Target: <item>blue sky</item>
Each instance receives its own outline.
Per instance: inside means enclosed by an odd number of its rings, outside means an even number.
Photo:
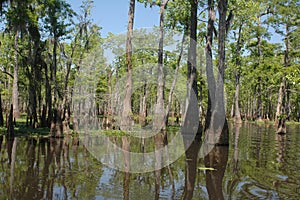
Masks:
[[[97,24],[102,27],[101,33],[103,37],[106,37],[108,32],[111,32],[115,34],[122,33],[126,32],[127,28],[128,13],[129,5],[129,0],[94,0],[94,7],[92,13],[93,22]],[[150,7],[145,8],[144,4],[136,2],[135,15],[134,24],[134,28],[145,28],[152,27],[155,25],[159,26],[159,9],[156,5],[152,8],[148,8]],[[82,1],[80,0],[67,0],[67,2],[71,4],[72,8],[77,12],[78,11]],[[274,32],[274,30],[270,29],[271,34],[274,34],[271,38],[271,42],[282,42],[281,37]]]
[[[124,33],[127,29],[127,25],[129,4],[129,0],[94,0],[94,7],[92,11],[92,17],[94,22],[103,28],[101,32],[102,36],[106,37],[107,33],[110,32],[115,33],[113,34]],[[149,8],[145,8],[143,4],[137,2],[136,5],[134,24],[134,28],[151,27],[159,24],[159,8],[157,7]],[[81,0],[67,0],[67,2],[71,4],[72,8],[76,11],[78,11],[81,4]]]

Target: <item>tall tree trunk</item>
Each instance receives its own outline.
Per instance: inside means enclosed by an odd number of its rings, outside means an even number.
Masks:
[[[286,50],[285,48],[284,65],[285,67],[289,67],[290,65],[290,57],[289,53],[290,49],[290,43],[289,39],[290,35],[290,28],[289,24],[286,24],[286,33],[285,44]],[[290,85],[288,81],[286,81],[285,90],[286,102],[285,106],[285,110],[286,120],[290,120],[291,109],[290,98]]]
[[[257,108],[255,118],[255,120],[261,121],[262,119],[262,102],[261,98],[262,96],[261,92],[262,78],[261,76],[258,76],[257,91]],[[257,45],[258,61],[257,66],[259,66],[261,61],[261,44],[262,42],[261,35],[262,34],[258,33],[257,38]],[[258,22],[258,26],[260,29],[261,25],[261,14],[259,14],[257,18]]]
[[[63,132],[69,134],[70,132],[70,102],[69,95],[70,97],[70,92],[68,89],[69,77],[71,69],[72,62],[70,61],[68,61],[67,64],[67,70],[64,82],[64,93],[62,107],[62,114]],[[73,57],[74,49],[73,47],[71,58]]]
[[[54,89],[53,91],[53,95],[54,101],[52,106],[55,108],[57,108],[58,99],[58,92],[57,77],[57,51],[58,39],[55,35],[54,37],[53,46],[53,51],[51,69],[51,79],[52,85]]]
[[[261,121],[262,121],[262,113],[263,109],[262,100],[262,96],[261,87],[262,77],[259,76],[258,78],[257,93],[257,111],[256,120]]]
[[[213,73],[208,75],[208,82],[210,91],[209,98],[214,99],[214,101],[211,101],[211,117],[209,113],[207,117],[205,136],[208,144],[218,144],[227,145],[229,141],[228,137],[229,133],[227,121],[225,111],[224,84],[225,62],[225,43],[227,27],[226,17],[228,2],[227,0],[219,0],[218,3],[219,20],[218,35],[218,64],[217,85],[213,85],[214,81],[209,79],[209,78],[214,76],[211,63],[207,66],[207,73]]]
[[[105,99],[106,105],[104,109],[104,111],[103,126],[107,129],[111,129],[113,128],[112,123],[112,112],[111,95],[112,91],[111,86],[111,81],[112,73],[110,69],[107,69],[107,83],[108,89],[107,94]]]
[[[19,99],[18,82],[18,70],[19,72],[18,53],[19,49],[18,45],[19,31],[17,30],[15,31],[14,44],[14,71],[13,88],[12,98],[13,110],[13,116],[14,118],[18,118],[20,117],[19,104],[18,97]]]
[[[285,82],[285,78],[283,78],[279,89],[278,99],[276,111],[275,122],[276,132],[279,133],[284,133],[286,132],[285,121],[285,117],[283,115],[284,111],[284,98]]]
[[[3,127],[4,125],[4,120],[3,115],[2,104],[1,91],[0,89],[0,127]]]
[[[147,111],[147,101],[148,91],[147,80],[144,80],[144,86],[143,86],[140,98],[140,105],[139,118],[139,122],[143,127],[146,123]]]
[[[289,109],[286,100],[287,82],[285,78],[283,76],[279,91],[278,96],[278,100],[276,112],[275,122],[276,132],[280,134],[285,134],[286,132],[286,124],[285,126],[286,117],[288,116],[284,116],[290,114],[288,113],[287,113]],[[289,54],[289,37],[290,33],[289,26],[290,25],[286,24],[286,29],[285,48],[286,46],[284,57],[284,66],[287,67],[290,65]]]
[[[202,132],[202,128],[201,123],[199,117],[198,94],[197,81],[197,70],[196,66],[197,46],[197,19],[198,1],[196,0],[190,0],[191,6],[190,15],[191,13],[190,24],[190,41],[188,53],[188,83],[187,87],[186,106],[185,112],[183,117],[184,119],[184,125],[185,129],[190,130],[195,130],[197,134],[197,135],[201,137]],[[189,127],[192,125],[191,120],[198,120],[196,127]],[[193,94],[195,97],[195,99],[193,99]]]
[[[206,58],[206,73],[208,84],[208,101],[206,117],[205,122],[205,129],[206,131],[209,127],[211,119],[213,106],[211,102],[214,102],[214,91],[216,90],[216,86],[214,74],[213,69],[212,48],[213,38],[214,23],[216,15],[214,8],[214,0],[208,0],[208,20],[206,38],[206,46],[205,50]]]
[[[11,104],[10,112],[7,120],[7,132],[6,134],[8,138],[13,138],[14,136],[14,132],[13,117],[13,105]]]
[[[286,103],[285,110],[286,120],[289,121],[291,120],[291,101],[290,94],[291,94],[290,90],[290,86],[289,82],[286,82],[286,91],[285,89],[286,95],[285,93],[286,97]]]
[[[234,76],[236,76],[236,80],[235,87],[236,85],[235,92],[235,120],[234,118],[235,122],[236,123],[242,123],[241,115],[239,105],[239,98],[240,82],[240,73],[238,73]]]
[[[300,122],[300,101],[298,101],[297,105],[298,103],[297,114],[297,121]]]
[[[185,30],[182,37],[180,52],[177,60],[176,67],[174,75],[174,77],[171,88],[170,89],[168,100],[168,102],[166,108],[165,116],[166,122],[166,126],[168,126],[169,120],[168,121],[170,110],[171,105],[172,101],[172,98],[176,83],[178,75],[178,71],[180,66],[181,59],[182,57],[184,44],[187,30]]]
[[[163,52],[164,32],[164,14],[166,6],[168,2],[168,0],[164,0],[162,4],[161,2],[160,9],[160,34],[159,38],[158,59],[158,70],[157,75],[158,73],[157,82],[157,97],[154,114],[153,125],[153,129],[157,131],[164,130],[166,129],[166,120],[164,120],[165,115],[164,110],[164,81],[165,75],[164,77],[163,62]]]
[[[236,47],[236,55],[237,53],[236,62],[236,69],[237,67],[235,74],[235,80],[236,78],[235,87],[236,85],[235,92],[235,123],[242,123],[240,111],[239,104],[239,95],[240,85],[241,63],[240,55],[241,47],[241,37],[242,25],[240,25],[238,33],[238,37]]]
[[[120,125],[121,130],[130,130],[133,122],[131,117],[132,111],[131,105],[132,93],[132,44],[133,26],[134,22],[135,4],[135,0],[130,0],[130,5],[128,15],[128,28],[127,32],[126,49],[126,55],[127,73],[125,91],[125,96],[123,102],[123,108],[121,122],[121,127]]]
[[[47,119],[46,126],[50,127],[51,122],[53,117],[52,110],[52,90],[50,82],[51,76],[50,74],[50,80],[49,78],[49,74],[48,74],[49,72],[48,67],[46,63],[42,64],[44,65],[45,71],[45,82],[46,98],[46,104],[45,109],[47,109]],[[46,113],[45,111],[44,113]]]
[[[58,92],[57,73],[57,53],[58,37],[56,36],[54,36],[54,40],[53,53],[52,67],[51,74],[51,78],[52,84],[54,88],[53,93],[54,100],[53,105],[49,105],[54,107],[53,111],[52,115],[53,114],[51,122],[50,131],[52,136],[55,137],[63,137],[63,132],[62,115],[62,111],[60,107],[58,105]]]
[[[218,127],[223,129],[219,140],[218,143],[223,144],[228,144],[229,138],[228,138],[229,133],[227,121],[225,111],[225,104],[224,89],[224,85],[225,63],[225,46],[227,27],[227,23],[226,19],[228,4],[228,0],[220,0],[218,3],[219,20],[218,35],[218,71],[219,69],[218,78],[218,84],[216,92],[216,98],[218,106],[218,113],[215,115],[221,115],[216,118],[217,119],[220,117],[224,117],[224,124],[219,124],[219,125],[224,127]]]

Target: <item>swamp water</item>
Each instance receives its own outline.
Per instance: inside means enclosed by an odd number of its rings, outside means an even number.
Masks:
[[[167,167],[153,172],[139,173],[122,172],[111,168],[98,161],[84,146],[81,140],[75,137],[66,137],[62,139],[17,137],[12,140],[7,140],[4,136],[0,136],[0,199],[130,199],[229,199],[300,199],[300,126],[287,126],[287,135],[276,135],[273,126],[250,124],[245,124],[240,127],[234,127],[231,123],[230,128],[230,146],[216,146],[204,157],[197,158],[201,143],[197,141],[192,142],[186,153],[180,156],[178,160]],[[155,148],[154,142],[145,141],[145,152]],[[122,137],[111,138],[114,143],[122,147]],[[140,148],[130,144],[131,149]],[[98,141],[100,146],[105,141]],[[130,140],[133,145],[134,140]]]

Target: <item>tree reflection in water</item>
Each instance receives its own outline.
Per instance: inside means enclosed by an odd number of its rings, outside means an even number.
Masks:
[[[183,195],[183,199],[187,200],[192,199],[195,185],[195,181],[197,176],[197,169],[198,153],[201,146],[201,140],[196,138],[191,144],[185,153],[186,157],[186,161],[185,178],[185,185]],[[184,136],[184,141],[186,145],[188,138]]]
[[[206,169],[207,168],[212,168],[215,170],[206,170],[206,186],[208,191],[209,199],[214,200],[220,200],[224,199],[224,197],[222,189],[222,183],[227,164],[228,158],[229,147],[227,146],[214,146],[214,148],[206,155],[204,159]]]
[[[166,161],[175,152],[162,151],[158,150],[167,144],[163,133],[155,138],[147,138],[142,145],[135,142],[140,138],[116,137],[109,137],[112,142],[125,150],[120,153],[114,152],[109,159],[113,162],[114,157],[120,157],[124,162],[119,170],[112,169],[101,163],[88,151],[85,145],[91,144],[91,139],[100,139],[92,144],[98,146],[103,153],[108,151],[104,143],[108,142],[101,137],[97,138],[84,137],[79,141],[78,137],[67,136],[62,139],[35,137],[21,137],[10,139],[0,135],[0,199],[140,199],[144,197],[148,199],[257,199],[297,199],[299,192],[299,144],[299,127],[291,127],[288,135],[275,135],[273,129],[263,126],[259,130],[257,125],[245,124],[241,126],[231,126],[232,136],[230,146],[213,146],[212,151],[203,158],[197,157],[201,148],[204,144],[192,137],[185,136],[183,141],[185,145],[191,144],[185,153],[174,163],[161,169],[162,165],[161,160]],[[133,166],[141,166],[140,161],[128,156],[129,151],[146,153],[155,149],[155,154],[151,161],[151,166],[156,167],[156,171],[143,173],[131,173]],[[201,170],[197,168],[205,164],[205,168],[212,168],[216,170]],[[261,156],[258,157],[256,147],[261,147]],[[168,138],[172,139],[173,135],[168,132]],[[256,168],[258,162],[260,167]]]
[[[123,198],[124,200],[128,200],[130,199],[129,196],[130,177],[130,139],[127,137],[122,137],[122,148],[124,156],[124,171],[123,188]]]

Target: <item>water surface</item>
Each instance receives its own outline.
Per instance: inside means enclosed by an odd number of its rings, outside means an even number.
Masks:
[[[287,135],[276,135],[273,126],[248,124],[238,127],[230,126],[230,146],[215,146],[210,153],[203,158],[197,157],[201,145],[201,141],[193,141],[185,154],[168,167],[148,173],[127,173],[112,169],[103,164],[93,157],[77,137],[67,137],[63,139],[18,137],[11,140],[7,140],[4,136],[0,136],[0,199],[141,199],[300,199],[300,126],[288,126]],[[147,148],[154,149],[156,143],[148,141]],[[111,138],[117,144],[121,144],[122,138]]]

